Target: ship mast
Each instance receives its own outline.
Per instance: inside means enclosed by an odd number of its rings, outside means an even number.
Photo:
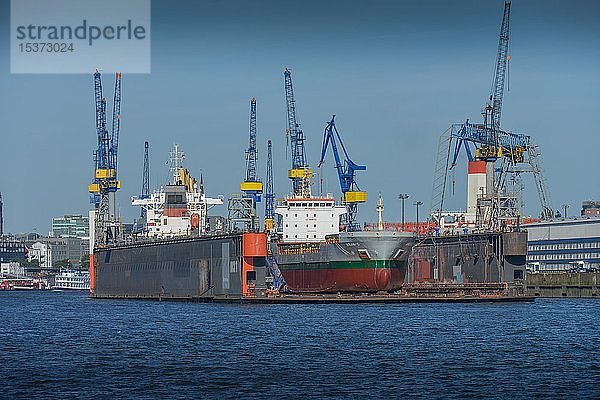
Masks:
[[[180,166],[185,159],[185,155],[183,151],[179,151],[179,147],[178,144],[175,144],[173,149],[170,153],[170,169],[172,173],[173,179],[173,184],[176,185],[180,184],[179,173]]]
[[[382,214],[384,208],[383,199],[383,198],[380,192],[379,194],[377,203],[378,223],[378,229],[379,231],[383,231],[384,227],[383,221]]]

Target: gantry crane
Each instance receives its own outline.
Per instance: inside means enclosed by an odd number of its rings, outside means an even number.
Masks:
[[[500,32],[494,76],[488,100],[482,112],[483,124],[473,124],[467,119],[466,123],[453,124],[440,138],[434,175],[431,208],[431,214],[440,217],[443,210],[448,171],[456,165],[461,148],[464,148],[468,161],[484,161],[486,166],[486,180],[493,183],[493,189],[484,196],[489,208],[485,223],[488,227],[492,227],[500,219],[515,219],[520,213],[518,202],[514,193],[510,194],[507,185],[518,180],[521,172],[532,172],[540,200],[542,218],[552,218],[553,212],[546,182],[542,172],[541,155],[531,136],[523,134],[507,132],[501,129],[501,115],[508,63],[510,57],[508,53],[509,47],[511,1],[505,1]],[[531,169],[524,169],[520,166],[527,162]],[[449,159],[454,142],[454,151],[452,160]],[[501,166],[494,166],[498,160]],[[512,175],[512,179],[507,179],[507,175]],[[474,145],[474,151],[469,147]]]
[[[103,245],[117,241],[120,234],[116,216],[116,192],[121,186],[117,173],[118,145],[120,130],[121,110],[121,82],[122,74],[117,72],[115,76],[115,81],[113,105],[112,128],[110,133],[107,129],[107,102],[103,94],[101,75],[97,69],[94,75],[95,118],[96,122],[97,146],[94,157],[95,165],[94,180],[92,184],[88,185],[88,189],[91,194],[91,201],[95,206],[94,238],[95,244]]]
[[[342,201],[346,206],[348,211],[346,215],[346,229],[349,231],[355,231],[360,230],[360,225],[356,223],[357,208],[357,204],[366,202],[366,192],[360,190],[355,180],[355,171],[365,171],[367,166],[355,164],[350,158],[345,147],[335,124],[335,115],[333,115],[331,120],[327,125],[324,132],[323,142],[321,156],[318,166],[319,168],[324,162],[326,152],[330,143],[334,157],[342,194]],[[336,143],[336,137],[343,151],[344,159],[342,162]]]
[[[266,167],[266,180],[265,203],[265,231],[270,232],[274,231],[274,215],[275,217],[274,209],[275,197],[273,185],[272,155],[272,144],[271,140],[268,140],[267,160]]]
[[[291,76],[291,71],[287,68],[284,69],[284,84],[286,97],[287,115],[287,127],[286,132],[290,140],[292,158],[291,168],[288,172],[288,178],[292,180],[293,195],[296,197],[304,197],[306,198],[311,196],[311,179],[313,173],[307,162],[305,153],[304,142],[304,135],[296,116],[295,101]]]

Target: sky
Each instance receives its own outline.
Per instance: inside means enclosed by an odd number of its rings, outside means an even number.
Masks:
[[[503,1],[378,0],[358,2],[310,0],[299,2],[226,0],[221,1],[153,0],[151,11],[151,74],[125,74],[123,80],[122,123],[119,151],[119,176],[123,186],[118,195],[118,208],[127,222],[140,213],[128,200],[140,192],[144,141],[150,141],[150,184],[154,189],[169,180],[168,151],[177,142],[186,153],[186,165],[195,176],[203,175],[207,194],[214,197],[238,191],[244,174],[250,99],[257,97],[259,175],[264,178],[267,140],[273,140],[275,193],[280,198],[290,193],[285,135],[286,122],[283,71],[286,66],[292,70],[298,119],[305,134],[308,161],[315,170],[320,157],[323,130],[332,113],[353,162],[366,165],[368,171],[356,173],[360,188],[367,191],[369,201],[360,207],[358,221],[375,221],[377,194],[384,195],[384,220],[400,221],[399,193],[409,193],[405,218],[414,219],[413,201],[423,201],[425,210],[430,207],[437,140],[452,122],[478,121],[492,84]],[[502,115],[503,129],[532,135],[541,149],[553,207],[570,204],[569,215],[578,214],[582,200],[600,199],[598,110],[600,105],[600,45],[600,2],[586,1],[513,0],[511,14],[509,89],[505,94]],[[92,71],[88,74],[10,74],[10,1],[0,0],[0,85],[0,189],[4,202],[5,232],[49,231],[52,217],[90,210],[87,185],[92,179],[92,155],[95,145]],[[331,153],[320,170],[324,183],[313,185],[313,192],[340,193]],[[466,167],[463,160],[455,172],[456,188],[447,203],[450,209],[465,209]],[[526,180],[525,215],[538,216],[540,209],[533,180]],[[112,75],[104,75],[104,86],[112,96]],[[226,215],[226,207],[214,208],[211,213]]]

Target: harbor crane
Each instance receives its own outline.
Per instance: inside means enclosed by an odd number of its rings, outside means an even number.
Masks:
[[[95,169],[93,183],[87,186],[91,196],[90,201],[95,205],[94,232],[94,239],[96,244],[103,245],[117,241],[120,234],[116,214],[116,193],[121,186],[117,173],[118,147],[121,122],[121,86],[122,74],[118,72],[115,75],[115,81],[112,113],[112,124],[111,131],[107,131],[107,101],[103,94],[101,73],[97,70],[94,74],[94,86],[95,114],[97,141],[97,148],[94,154]]]
[[[149,142],[145,140],[144,147],[143,167],[142,178],[142,185],[139,199],[146,199],[150,197],[149,171]],[[141,207],[141,216],[144,221],[145,219],[147,211],[145,207]]]
[[[254,203],[260,202],[263,189],[263,184],[257,177],[257,152],[256,139],[257,135],[256,112],[256,98],[252,97],[250,104],[249,146],[246,152],[246,171],[245,180],[240,185],[241,191],[247,196],[251,197]]]
[[[237,229],[239,224],[243,224],[244,231],[254,231],[258,230],[258,220],[256,207],[257,203],[261,201],[261,197],[263,190],[263,185],[257,176],[257,148],[256,144],[257,130],[256,115],[257,105],[256,98],[253,97],[250,102],[249,145],[246,151],[246,166],[245,179],[240,185],[241,193],[232,193],[228,200],[228,218],[232,225],[232,229]]]
[[[275,197],[273,185],[272,155],[272,144],[271,140],[268,140],[267,160],[266,167],[266,179],[265,202],[265,231],[270,232],[274,231],[274,215],[275,217],[274,209]]]
[[[346,229],[349,231],[355,231],[360,230],[360,224],[356,223],[357,208],[358,204],[366,202],[366,192],[360,191],[355,179],[355,171],[366,171],[366,166],[354,163],[350,158],[335,124],[335,115],[333,115],[331,121],[327,124],[324,133],[321,157],[317,167],[321,167],[324,162],[325,156],[330,143],[331,145],[342,193],[342,201],[346,206],[348,211],[346,215]],[[336,142],[336,138],[342,148],[344,159],[341,159]]]
[[[286,132],[289,138],[291,147],[291,169],[288,170],[288,178],[292,180],[293,195],[296,197],[302,197],[307,198],[311,196],[311,179],[313,174],[312,170],[308,165],[306,158],[304,142],[305,138],[302,130],[297,120],[295,107],[296,101],[294,95],[291,75],[291,71],[287,68],[284,69],[284,84],[286,97],[287,115],[287,127]]]
[[[547,219],[554,216],[546,181],[543,175],[541,154],[532,137],[525,134],[508,132],[501,128],[502,107],[508,67],[509,55],[510,22],[511,2],[505,1],[500,31],[494,75],[488,100],[482,112],[483,123],[471,123],[468,119],[463,123],[452,124],[441,136],[438,146],[432,194],[431,215],[439,221],[443,210],[448,177],[448,173],[457,163],[461,150],[464,149],[469,162],[480,161],[484,165],[486,180],[489,184],[478,200],[483,215],[480,223],[488,228],[496,228],[495,224],[500,220],[515,220],[521,215],[519,194],[515,193],[521,188],[520,175],[525,172],[532,172],[540,201],[542,218]]]

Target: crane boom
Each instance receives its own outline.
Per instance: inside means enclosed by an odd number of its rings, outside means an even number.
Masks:
[[[492,109],[491,121],[494,129],[500,129],[500,125],[501,113],[507,67],[509,42],[510,24],[510,16],[511,2],[507,0],[504,5],[504,12],[500,31],[496,65],[494,79],[490,97]]]
[[[246,152],[246,159],[247,163],[246,174],[246,182],[255,182],[257,177],[256,168],[257,155],[256,142],[257,129],[256,126],[256,98],[253,97],[251,100],[250,122],[249,139],[249,146]]]
[[[106,127],[106,100],[103,95],[101,76],[100,72],[97,69],[94,75],[94,83],[95,105],[96,109],[95,113],[97,140],[98,138],[98,145],[96,153],[96,170],[109,169],[109,164],[110,139]]]
[[[115,82],[113,104],[112,129],[111,132],[111,166],[115,171],[115,178],[117,174],[118,154],[118,149],[120,129],[121,111],[121,79],[122,75],[119,71],[115,75]]]

